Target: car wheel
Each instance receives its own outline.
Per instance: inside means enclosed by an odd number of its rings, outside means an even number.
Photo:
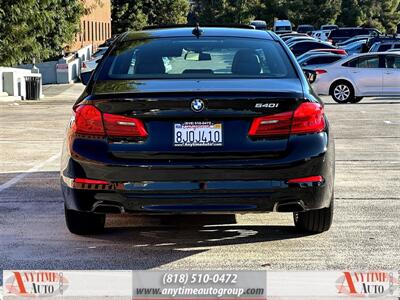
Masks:
[[[332,197],[331,203],[329,207],[320,209],[303,212],[294,212],[294,220],[295,226],[299,231],[303,232],[316,233],[320,233],[329,230],[332,223],[333,218],[333,214],[334,202]]]
[[[355,97],[349,102],[353,103],[357,103],[360,102],[363,98],[364,97]]]
[[[100,233],[104,230],[105,220],[105,214],[99,214],[87,212],[81,212],[65,208],[65,214],[66,224],[70,232],[78,235],[93,234]]]
[[[340,103],[344,103],[351,102],[352,99],[354,99],[354,92],[352,87],[349,83],[345,82],[338,82],[333,86],[332,91],[332,97],[335,102]]]

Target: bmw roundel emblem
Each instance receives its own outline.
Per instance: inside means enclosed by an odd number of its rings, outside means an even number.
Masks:
[[[201,112],[205,107],[203,100],[199,99],[194,99],[191,103],[191,109],[195,112]]]

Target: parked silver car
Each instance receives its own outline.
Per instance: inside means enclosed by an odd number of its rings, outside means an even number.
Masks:
[[[376,53],[366,53],[347,57],[332,64],[324,66],[320,69],[316,69],[317,77],[313,83],[313,87],[316,93],[320,95],[331,95],[334,100],[339,103],[345,103],[349,102],[354,103],[359,102],[364,97],[372,96],[376,97],[383,96],[400,96],[400,53],[396,52],[380,52]]]

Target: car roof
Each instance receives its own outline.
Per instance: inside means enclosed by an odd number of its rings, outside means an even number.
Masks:
[[[301,58],[300,57],[297,59],[310,59],[316,57],[341,57],[344,55],[334,54],[336,53],[324,52],[311,52],[310,55],[305,55],[305,56]]]
[[[330,44],[325,42],[314,39],[306,39],[304,40],[293,41],[291,44],[291,46],[292,46],[302,43],[316,43],[321,44],[328,45],[332,46]]]
[[[249,29],[238,28],[220,27],[199,27],[203,31],[200,37],[233,37],[248,38],[263,39],[274,40],[275,36],[268,31]],[[192,37],[194,36],[192,32],[194,28],[193,26],[189,27],[185,27],[163,28],[146,30],[138,31],[133,31],[127,32],[121,36],[120,41],[121,42],[138,39],[164,38],[169,37]]]
[[[367,56],[385,55],[389,54],[387,53],[398,55],[400,55],[400,53],[396,52],[369,52],[365,53],[362,53],[356,54],[349,56],[348,56],[345,58],[350,60],[356,58]]]
[[[396,44],[400,43],[400,38],[399,40],[387,41],[378,41],[373,44],[376,45],[374,44],[388,45]]]

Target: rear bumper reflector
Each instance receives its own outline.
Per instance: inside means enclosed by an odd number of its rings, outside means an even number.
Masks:
[[[322,183],[324,182],[324,178],[321,176],[309,176],[311,177],[307,177],[299,178],[290,179],[287,181],[290,185],[290,183]]]
[[[111,183],[106,181],[100,180],[89,179],[83,178],[75,178],[74,181],[75,183],[92,184],[104,184],[106,185]]]

